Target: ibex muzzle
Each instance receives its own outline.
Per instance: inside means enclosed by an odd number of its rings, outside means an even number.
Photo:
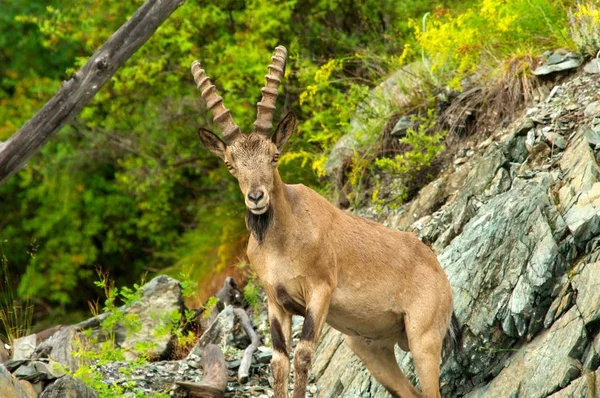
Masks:
[[[285,69],[286,49],[280,45],[272,59],[252,134],[242,134],[197,60],[191,65],[194,78],[223,135],[223,140],[208,130],[199,129],[199,137],[207,149],[221,158],[238,181],[247,207],[246,223],[251,233],[247,251],[251,266],[262,282],[267,295],[270,325],[274,352],[271,364],[274,381],[274,393],[277,398],[287,397],[291,341],[291,318],[294,314],[304,316],[302,335],[294,353],[295,382],[293,397],[305,398],[308,375],[317,342],[325,322],[345,334],[346,342],[377,380],[395,397],[439,397],[439,379],[442,350],[461,347],[461,333],[458,321],[453,312],[452,294],[448,280],[434,253],[412,234],[388,229],[381,225],[341,211],[311,189],[301,185],[287,185],[281,181],[277,168],[280,152],[295,129],[296,120],[293,114],[286,114],[271,137],[273,115],[279,85]],[[397,344],[405,351],[412,352],[423,393],[419,392],[405,377],[396,363],[393,347]]]

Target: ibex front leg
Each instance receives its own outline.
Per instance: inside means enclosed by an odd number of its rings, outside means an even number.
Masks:
[[[268,298],[268,311],[270,324],[270,328],[273,346],[273,356],[271,362],[271,370],[274,380],[274,394],[276,398],[288,398],[288,385],[290,369],[290,361],[289,356],[291,340],[291,315],[286,312],[274,301]]]
[[[294,353],[294,364],[295,376],[293,398],[305,398],[308,375],[316,346],[325,320],[328,312],[331,294],[331,290],[328,285],[321,288],[312,288],[310,300],[307,304],[304,322],[300,341],[297,346]]]

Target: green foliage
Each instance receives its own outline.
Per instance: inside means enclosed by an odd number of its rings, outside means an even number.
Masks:
[[[446,135],[446,131],[435,131],[437,117],[433,110],[429,110],[426,116],[413,117],[412,121],[418,125],[417,129],[409,128],[405,137],[399,139],[400,144],[404,144],[408,147],[407,151],[392,158],[380,158],[375,160],[376,166],[386,173],[392,175],[404,184],[399,187],[395,199],[395,203],[401,203],[407,199],[408,191],[406,186],[413,180],[419,177],[423,170],[431,166],[436,157],[444,148],[443,141]],[[383,204],[379,197],[379,186],[372,194],[373,204]]]
[[[585,1],[577,2],[573,9],[569,9],[570,23],[570,34],[578,49],[582,54],[590,56],[598,56],[600,49],[600,3],[596,0]]]
[[[247,282],[247,283],[243,290],[244,298],[246,302],[251,307],[255,309],[259,308],[260,302],[260,283],[254,274]]]
[[[212,296],[206,301],[206,302],[204,306],[204,310],[202,314],[202,319],[206,319],[210,318],[219,301],[218,297]]]
[[[141,325],[138,315],[133,313],[126,313],[125,309],[141,299],[142,292],[143,278],[141,284],[136,284],[131,288],[125,286],[120,288],[116,287],[114,280],[110,279],[108,273],[99,270],[98,273],[99,280],[93,283],[98,287],[103,289],[106,299],[102,308],[102,312],[108,316],[102,321],[101,328],[106,336],[106,341],[102,343],[107,345],[109,349],[116,346],[116,337],[115,333],[118,326],[124,326],[127,333],[136,333],[141,329]],[[98,308],[93,308],[94,315],[98,315]]]

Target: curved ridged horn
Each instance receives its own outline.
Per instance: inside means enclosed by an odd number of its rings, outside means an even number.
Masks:
[[[212,112],[214,121],[218,126],[222,132],[223,140],[228,143],[234,140],[240,133],[240,129],[233,119],[230,112],[231,111],[224,106],[222,97],[218,95],[216,88],[212,83],[201,66],[200,62],[196,60],[192,64],[191,70],[195,81],[203,99],[206,103],[208,109]]]
[[[256,133],[267,135],[272,131],[272,121],[275,109],[275,105],[278,94],[278,89],[284,74],[287,54],[286,48],[280,45],[276,47],[274,56],[272,58],[272,63],[268,67],[269,72],[265,77],[266,82],[265,87],[261,89],[262,95],[262,100],[257,105],[258,110],[257,114],[257,118],[254,124],[254,129]]]

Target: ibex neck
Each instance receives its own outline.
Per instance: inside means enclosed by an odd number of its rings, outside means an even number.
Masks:
[[[285,228],[289,221],[292,214],[292,208],[287,185],[282,181],[277,169],[274,170],[274,183],[271,202],[271,205],[273,209],[273,222],[270,228],[276,229]]]

